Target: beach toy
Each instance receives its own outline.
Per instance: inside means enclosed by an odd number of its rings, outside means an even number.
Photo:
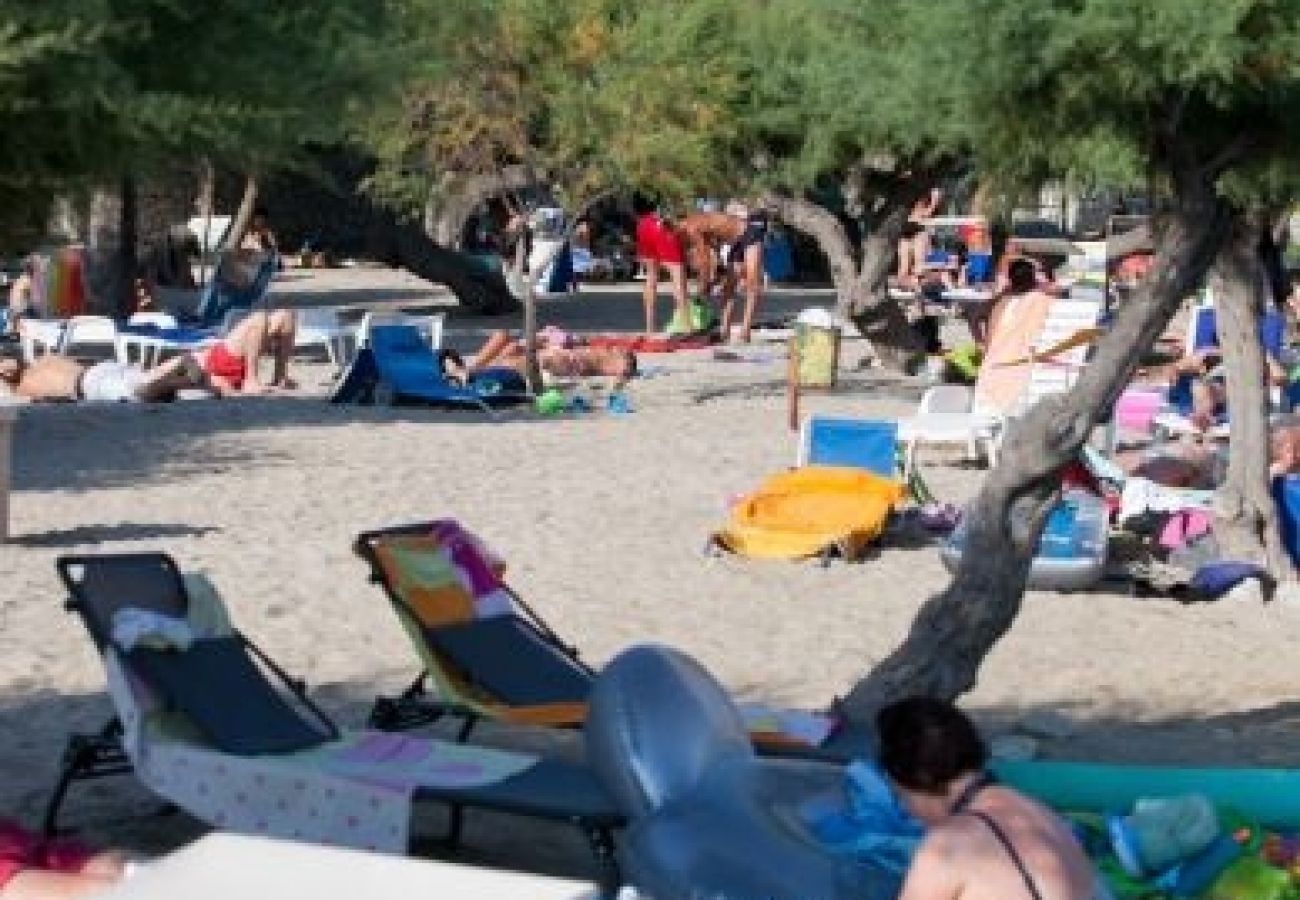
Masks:
[[[575,394],[570,400],[568,406],[569,410],[575,413],[583,413],[592,411],[592,405],[586,397],[580,394]]]
[[[1155,882],[1158,886],[1168,891],[1176,898],[1199,898],[1223,872],[1243,855],[1243,848],[1232,835],[1222,834],[1205,849],[1168,872]]]
[[[1220,836],[1218,816],[1210,800],[1199,793],[1178,797],[1138,800],[1131,815],[1110,817],[1107,824],[1115,854],[1126,871],[1134,877],[1164,872],[1173,866],[1198,854],[1210,847]]]
[[[565,411],[568,405],[563,393],[557,389],[551,388],[539,395],[535,400],[534,405],[537,412],[544,415],[557,415]]]
[[[608,411],[611,413],[623,415],[629,414],[633,411],[627,394],[620,391],[615,391],[609,395],[607,403]]]
[[[1205,896],[1214,900],[1292,900],[1300,895],[1292,885],[1292,880],[1286,871],[1272,867],[1256,857],[1243,856],[1227,867],[1213,883]]]

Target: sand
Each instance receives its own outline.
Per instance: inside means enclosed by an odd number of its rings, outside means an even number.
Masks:
[[[752,361],[722,363],[705,351],[644,358],[653,375],[632,385],[633,415],[553,419],[515,412],[490,419],[478,414],[328,406],[323,400],[331,371],[321,360],[296,367],[304,387],[294,396],[145,407],[39,406],[21,411],[14,446],[13,542],[0,548],[0,735],[0,813],[36,822],[53,784],[66,733],[98,727],[110,715],[101,668],[78,622],[65,612],[53,562],[62,553],[161,549],[215,579],[243,628],[293,673],[304,677],[344,724],[360,725],[375,694],[397,690],[415,673],[415,659],[391,613],[349,546],[361,529],[452,515],[480,533],[509,561],[511,583],[596,665],[633,642],[660,642],[693,653],[740,697],[822,707],[899,643],[919,605],[947,582],[936,549],[887,549],[861,565],[782,564],[706,558],[700,550],[729,498],[793,462],[796,438],[786,428],[781,347],[760,345],[746,351]],[[1021,731],[1048,713],[1069,734],[1041,742],[1047,756],[1128,761],[1299,764],[1300,609],[1229,603],[1195,606],[1102,593],[1065,596],[1033,592],[1013,630],[991,654],[967,703],[993,733]],[[448,343],[471,349],[489,329],[516,323],[462,315],[442,291],[386,269],[287,273],[274,288],[285,303],[349,305],[378,301],[448,309]],[[167,850],[201,832],[185,817],[141,818],[153,801],[127,777],[76,789],[67,814],[93,838],[148,852]],[[470,818],[468,858],[577,875],[591,871],[582,843],[565,829],[487,815]],[[806,398],[806,410],[889,418],[914,408],[922,383],[851,370],[837,393]],[[637,328],[640,299],[626,287],[543,303],[542,321],[580,329]],[[960,455],[928,457],[923,473],[939,497],[959,504],[977,490],[983,472],[956,464]],[[572,736],[485,729],[482,737],[497,743],[573,753]],[[788,290],[770,298],[772,313],[832,302],[827,292]],[[844,353],[850,367],[863,350],[851,342]]]

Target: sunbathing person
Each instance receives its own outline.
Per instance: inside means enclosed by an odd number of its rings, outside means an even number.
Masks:
[[[271,356],[275,362],[269,388],[295,389],[297,385],[288,375],[289,362],[294,350],[296,331],[296,317],[292,310],[279,310],[269,313],[260,310],[250,314],[238,322],[224,339],[197,354],[214,390],[222,396],[266,393],[268,386],[262,384],[258,372],[258,363],[265,354]]]
[[[47,354],[28,364],[17,354],[0,358],[0,380],[16,395],[35,401],[162,402],[173,400],[178,390],[207,387],[207,379],[195,358],[187,354],[177,357],[149,370],[130,364],[108,361],[88,366],[59,354]]]
[[[628,378],[636,374],[637,362],[635,354],[629,350],[548,345],[544,336],[539,336],[539,363],[544,373],[558,377],[601,376],[620,378]],[[527,368],[523,342],[513,338],[503,331],[497,331],[491,334],[481,349],[464,363],[464,374],[473,374],[495,366],[513,368],[523,374]]]
[[[930,828],[912,862],[899,900],[1092,900],[1108,894],[1069,827],[1055,813],[1012,789],[999,785],[986,770],[989,752],[970,719],[947,701],[921,698],[901,701],[883,709],[876,720],[880,746],[879,762],[910,811]]]
[[[94,895],[110,888],[123,878],[127,863],[119,854],[111,852],[95,852],[77,843],[43,840],[11,822],[0,821],[0,900],[68,900]]]

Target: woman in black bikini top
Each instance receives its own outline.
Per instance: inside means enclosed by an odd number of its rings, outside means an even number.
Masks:
[[[985,842],[951,820],[966,817],[978,820],[1000,846],[1024,888],[1015,894],[1033,900],[1092,900],[1106,894],[1071,831],[1048,810],[998,784],[987,771],[988,751],[974,724],[950,702],[920,698],[898,702],[882,710],[877,718],[881,766],[915,816],[934,827],[916,855],[903,892],[903,900],[925,900],[932,897],[998,896],[1007,875],[999,873],[996,861],[990,868]],[[1021,852],[1032,844],[1039,874],[1032,873]],[[983,801],[984,792],[996,787],[996,792]],[[1056,856],[1054,864],[1046,862],[1048,853]]]

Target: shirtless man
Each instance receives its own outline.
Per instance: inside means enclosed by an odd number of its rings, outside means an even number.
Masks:
[[[942,200],[942,191],[937,188],[931,190],[927,196],[914,204],[898,245],[898,260],[897,281],[901,287],[915,287],[924,268],[930,247],[929,222],[937,210]]]
[[[703,212],[688,216],[679,223],[678,230],[699,282],[701,296],[708,297],[721,270],[721,332],[725,339],[729,336],[737,287],[743,285],[746,298],[739,339],[743,344],[749,341],[754,318],[760,299],[763,282],[763,250],[769,224],[766,211],[757,210],[741,215],[729,213]]]
[[[548,346],[543,342],[539,349],[539,364],[544,372],[559,377],[600,376],[619,378],[628,378],[636,374],[637,362],[635,354],[628,350],[579,347],[569,348]],[[503,366],[517,369],[521,374],[525,372],[526,362],[523,343],[502,331],[495,331],[480,350],[467,361],[464,368],[467,374],[473,374],[493,366]]]
[[[973,724],[947,701],[920,698],[902,701],[882,709],[877,719],[880,748],[879,762],[910,811],[929,827],[911,865],[899,900],[1099,900],[1109,895],[1070,829],[1055,813],[1013,790],[997,784],[987,772],[988,750]]]
[[[258,372],[258,364],[263,355],[271,355],[275,363],[269,388],[295,389],[297,385],[288,375],[289,362],[294,349],[296,330],[296,317],[292,310],[279,310],[269,313],[258,309],[241,319],[221,341],[196,354],[214,390],[223,396],[239,394],[259,394],[267,392],[268,386],[262,384]]]
[[[163,402],[173,399],[179,389],[206,387],[206,380],[196,360],[190,355],[179,356],[147,371],[137,366],[110,361],[87,366],[63,355],[47,354],[28,364],[15,355],[0,359],[0,381],[16,395],[35,401]]]

